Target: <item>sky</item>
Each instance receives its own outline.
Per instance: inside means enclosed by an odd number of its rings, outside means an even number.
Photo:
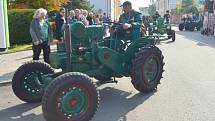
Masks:
[[[148,5],[150,2],[150,0],[121,0],[122,4],[124,1],[130,1],[131,2],[133,7],[135,10],[139,10],[139,7],[144,7],[148,6]]]

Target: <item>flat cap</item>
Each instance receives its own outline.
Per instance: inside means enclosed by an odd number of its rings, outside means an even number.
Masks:
[[[123,7],[132,5],[133,4],[129,1],[125,1],[120,7]]]

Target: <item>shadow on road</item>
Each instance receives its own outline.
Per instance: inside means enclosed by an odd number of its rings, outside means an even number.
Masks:
[[[133,96],[131,92],[127,92],[113,88],[108,87],[103,89],[100,92],[101,97],[101,101],[99,109],[94,119],[96,121],[127,121],[126,114],[127,114],[141,104],[145,103],[143,102],[145,101],[153,95],[154,95],[155,92],[150,93],[148,94],[144,94],[138,93],[134,95]]]
[[[5,81],[13,80],[12,79],[12,78],[15,72],[9,72],[11,73],[7,73],[0,76],[0,82]]]
[[[182,31],[177,31],[179,32],[175,32],[178,34],[185,37],[186,38],[193,41],[197,42],[197,45],[200,46],[209,46],[213,48],[215,48],[215,37],[213,36],[205,36],[201,35],[201,34],[200,32],[196,32]]]
[[[142,104],[156,92],[153,92],[148,94],[134,93],[124,91],[109,87],[105,88],[100,90],[101,100],[99,109],[94,117],[92,121],[127,121],[127,120],[126,114],[133,110],[137,107]],[[30,104],[26,103],[24,104],[20,104],[6,109],[0,110],[0,121],[45,121],[41,112],[42,112],[41,108],[38,108],[39,105],[40,107],[40,103],[36,104]],[[39,112],[39,114],[38,114],[34,112]]]
[[[6,109],[0,110],[0,121],[30,121],[30,119],[32,119],[36,117],[36,113],[35,115],[32,111],[30,114],[24,114],[27,112],[39,106],[41,104],[37,103],[39,104],[30,104],[26,103],[24,104],[20,104]]]
[[[33,58],[32,54],[31,56],[29,56],[17,59],[15,60],[19,60],[32,59]]]

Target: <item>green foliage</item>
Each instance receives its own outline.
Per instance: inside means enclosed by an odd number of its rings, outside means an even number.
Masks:
[[[194,14],[198,13],[198,10],[196,6],[193,5],[188,7],[184,9],[183,8],[183,13],[196,13]]]
[[[154,14],[156,11],[156,6],[157,5],[153,4],[149,6],[148,12],[150,16],[154,15]]]
[[[198,13],[197,5],[198,7],[197,2],[196,0],[182,0],[181,7],[181,12],[185,14],[192,13]]]
[[[32,20],[33,15],[35,11],[34,9],[13,9],[8,11],[8,16],[9,28],[10,42],[11,46],[15,45],[16,44],[20,44],[31,43],[31,39],[29,31],[29,27]]]
[[[176,4],[175,13],[180,13],[182,10],[182,3],[181,2],[177,2]]]
[[[94,6],[90,5],[90,2],[87,0],[70,0],[65,4],[62,6],[69,8],[70,10],[79,9],[85,9],[91,11],[92,10]]]
[[[13,0],[15,1],[11,1],[10,4],[9,8],[12,9],[28,9],[30,8],[37,9],[41,7],[46,9],[49,10],[58,10],[62,5],[68,1],[69,0],[56,0],[58,1],[54,0]]]

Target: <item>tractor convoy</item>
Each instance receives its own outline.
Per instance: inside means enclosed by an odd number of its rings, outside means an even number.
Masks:
[[[130,29],[132,35],[131,39],[126,37],[122,38],[117,37],[117,34],[111,33],[109,37],[103,38],[103,25],[94,25],[86,26],[81,22],[75,21],[72,23],[66,23],[64,27],[65,39],[64,44],[57,44],[57,50],[50,53],[50,64],[39,61],[31,61],[26,63],[17,69],[12,80],[12,87],[16,96],[23,101],[30,103],[34,103],[42,101],[42,109],[44,117],[48,121],[90,121],[99,107],[100,95],[97,87],[103,84],[117,82],[116,78],[131,77],[131,83],[135,89],[142,93],[148,93],[154,91],[160,83],[162,76],[164,64],[164,57],[160,49],[155,44],[156,38],[162,35],[167,34],[168,39],[172,38],[172,41],[175,41],[175,31],[172,29],[170,24],[166,24],[163,20],[163,18],[159,18],[151,23],[150,22],[149,31],[150,35],[144,35],[139,31],[135,31],[135,28]],[[121,23],[114,23],[109,23],[113,31],[120,27]],[[55,69],[60,69],[61,71],[55,71]]]

